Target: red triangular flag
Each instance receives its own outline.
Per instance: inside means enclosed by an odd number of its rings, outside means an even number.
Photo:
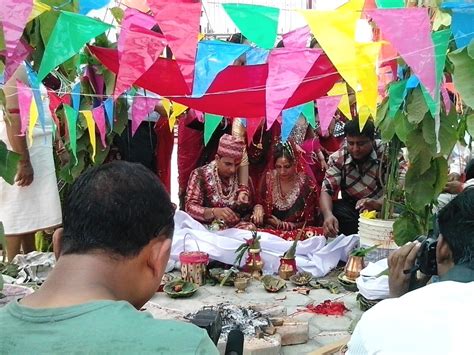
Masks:
[[[246,121],[247,142],[249,146],[250,145],[257,130],[261,124],[263,119],[264,118],[248,118]],[[264,127],[262,127],[263,131]]]
[[[200,25],[201,9],[201,1],[179,0],[175,1],[161,0],[148,0],[148,4],[153,12],[155,18],[167,40],[190,91],[191,92],[193,86],[194,66]]]
[[[301,49],[293,48],[281,48],[271,51],[268,60],[268,77],[266,83],[266,107],[267,129],[271,127],[285,106],[288,100],[293,94],[323,51],[306,48]]]
[[[151,67],[161,54],[166,44],[166,42],[162,35],[141,27],[132,24],[130,28],[126,33],[125,41],[123,51],[120,57],[120,65],[114,93],[114,99],[117,99],[123,92],[129,88]]]

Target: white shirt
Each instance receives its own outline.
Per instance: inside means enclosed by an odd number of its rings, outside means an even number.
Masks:
[[[472,323],[474,319],[474,282],[464,283],[449,281],[445,281],[431,284],[406,294],[402,297],[384,300],[365,313],[357,325],[349,343],[347,355],[364,354],[438,354],[442,355],[459,354],[474,354],[473,346],[474,328]]]
[[[466,166],[472,157],[472,153],[469,148],[464,146],[457,142],[454,147],[451,154],[448,159],[449,169],[449,173],[456,173],[459,175],[463,174]]]

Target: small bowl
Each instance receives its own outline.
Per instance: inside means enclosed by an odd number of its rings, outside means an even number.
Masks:
[[[307,272],[298,272],[290,277],[289,280],[294,284],[298,286],[306,286],[312,280],[313,276],[311,273]]]
[[[237,290],[235,290],[239,293],[243,293],[244,292],[248,285],[248,278],[238,277],[237,277],[234,282],[234,285]]]
[[[342,287],[348,291],[355,292],[359,291],[357,286],[356,281],[349,279],[345,274],[345,272],[343,272],[338,275],[338,280]]]
[[[190,297],[197,291],[198,287],[196,284],[179,279],[180,280],[174,280],[165,284],[163,290],[169,297],[174,298],[183,298]]]
[[[284,288],[285,286],[286,288],[286,282],[283,280],[270,275],[265,275],[261,280],[266,291],[274,293],[278,292]]]

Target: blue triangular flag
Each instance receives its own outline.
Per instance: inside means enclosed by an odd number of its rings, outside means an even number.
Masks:
[[[269,53],[269,50],[264,49],[257,47],[252,47],[246,54],[246,64],[249,65],[265,64],[267,61]]]
[[[110,128],[112,131],[114,120],[114,104],[112,96],[111,98],[109,98],[103,102],[105,111],[106,111],[107,120],[108,120]]]
[[[78,112],[80,108],[80,101],[81,87],[80,83],[76,83],[72,89],[71,95],[72,99],[73,108]]]
[[[217,75],[228,66],[232,64],[236,59],[250,49],[250,46],[241,44],[235,44],[230,42],[216,41],[200,41],[198,45],[194,75],[193,90],[193,97],[200,97],[204,95],[211,85]]]
[[[304,107],[304,103],[303,105],[299,105],[282,111],[282,123],[281,138],[283,142],[286,142],[294,127],[298,120],[298,119],[302,113]]]
[[[42,97],[41,96],[41,92],[40,83],[37,74],[29,64],[27,64],[26,69],[28,78],[33,94],[38,111],[39,119],[44,133],[45,130],[45,115]]]
[[[452,9],[452,20],[451,29],[454,36],[455,41],[457,48],[462,48],[468,45],[474,37],[474,8],[468,8],[464,9]]]

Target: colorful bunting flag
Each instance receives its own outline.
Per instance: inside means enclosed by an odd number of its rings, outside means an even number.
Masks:
[[[132,8],[127,8],[124,13],[124,17],[121,23],[121,29],[117,44],[119,55],[119,59],[122,52],[123,54],[126,35],[132,24],[144,28],[148,29],[152,29],[157,24],[155,18],[147,14],[141,12]]]
[[[268,63],[268,75],[266,85],[266,110],[267,128],[269,130],[285,106],[288,101],[319,57],[323,51],[307,48],[301,49],[291,48],[293,49],[279,48],[270,52]]]
[[[63,103],[62,99],[53,91],[49,89],[48,88],[49,105],[49,109],[56,128],[53,132],[53,135],[60,134],[60,124],[59,119],[56,113],[57,108]]]
[[[92,110],[92,114],[95,122],[97,126],[103,147],[105,148],[107,144],[106,143],[106,128],[105,115],[105,111],[103,105],[100,105]]]
[[[51,7],[37,0],[34,0],[33,3],[33,8],[31,13],[28,19],[28,23],[29,22],[31,21],[45,12],[51,10]]]
[[[406,8],[400,9],[370,10],[366,12],[374,20],[383,32],[385,36],[397,50],[400,55],[411,68],[413,72],[427,89],[432,98],[434,97],[436,84],[435,73],[435,66],[433,42],[431,36],[431,25],[427,8]],[[408,37],[410,33],[414,35]]]
[[[126,34],[123,51],[120,55],[120,65],[115,87],[114,96],[115,100],[125,91],[133,85],[137,79],[141,77],[154,63],[159,57],[166,45],[166,42],[163,36],[150,30],[132,24]]]
[[[132,137],[133,137],[141,123],[147,118],[150,113],[154,111],[156,105],[159,103],[160,99],[155,97],[136,95],[133,100],[132,107]]]
[[[193,97],[200,97],[204,95],[218,74],[228,66],[232,64],[235,60],[252,47],[246,45],[220,41],[200,41],[198,44],[193,86]]]
[[[30,87],[27,86],[22,82],[18,80],[16,81],[17,85],[18,99],[20,114],[21,126],[20,131],[20,135],[23,136],[25,135],[28,125],[30,114],[30,109],[32,101],[33,95]]]
[[[470,8],[466,8],[462,9],[452,9],[452,24],[451,26],[457,48],[461,48],[467,46],[471,41],[474,37],[474,9]]]
[[[42,90],[44,90],[41,83],[38,79],[38,77],[36,73],[31,66],[28,64],[25,66],[28,78],[32,91],[34,99],[36,103],[35,107],[35,111],[38,112],[41,125],[44,133],[45,130],[45,115],[43,103],[43,97]],[[31,116],[30,119],[31,122]]]
[[[204,118],[204,144],[207,145],[212,135],[222,120],[223,116],[205,113]]]
[[[109,98],[103,102],[104,107],[106,114],[109,124],[110,129],[111,131],[114,125],[114,103],[113,98]]]
[[[171,101],[166,98],[162,98],[161,101],[161,103],[167,115],[167,119],[168,118],[170,117],[171,105]]]
[[[3,25],[3,31],[7,56],[7,58],[13,53],[22,35],[22,34],[33,8],[33,0],[0,0],[0,21]]]
[[[38,118],[38,107],[34,100],[32,100],[30,104],[29,120],[28,131],[28,135],[29,147],[31,147],[33,143],[33,138],[34,128],[37,122]],[[34,92],[33,95],[34,97]]]
[[[67,123],[67,124],[69,135],[69,146],[72,153],[75,158],[76,163],[76,165],[78,161],[77,156],[77,122],[78,112],[74,110],[71,106],[65,104],[63,105]]]
[[[79,52],[83,46],[93,38],[103,33],[112,26],[97,20],[82,15],[64,11],[62,11],[52,32],[45,49],[38,76],[40,81],[43,80],[50,71]]]
[[[246,53],[246,65],[255,65],[267,63],[268,56],[269,54],[269,50],[264,49],[257,47],[251,47]]]
[[[314,101],[311,101],[303,105],[303,108],[302,113],[306,118],[309,124],[312,128],[316,128],[315,115],[315,110]]]
[[[381,9],[387,9],[400,8],[404,8],[405,6],[405,0],[376,0],[377,7]]]
[[[325,136],[328,134],[328,129],[330,125],[342,97],[341,94],[337,96],[328,96],[317,99],[316,100],[318,111],[318,118],[320,125],[322,135]]]
[[[71,92],[72,102],[73,107],[75,111],[79,111],[80,107],[80,102],[81,88],[81,84],[82,83],[78,82],[73,87]]]
[[[130,8],[132,8],[144,13],[148,13],[150,10],[149,6],[148,8],[147,0],[122,0],[122,4]]]
[[[309,26],[305,26],[296,29],[287,33],[282,36],[283,43],[286,48],[303,48],[307,46],[307,43],[310,36],[310,30]]]
[[[441,92],[445,108],[445,112],[450,112],[451,108],[451,101],[448,93],[447,90],[444,85],[441,88]]]
[[[5,74],[5,81],[12,77],[15,72],[18,68],[20,64],[24,61],[31,52],[34,49],[28,45],[24,40],[20,40],[17,45],[17,46],[7,59],[6,63]]]
[[[389,97],[388,101],[389,109],[388,111],[389,117],[394,118],[405,98],[407,80],[400,81],[394,82],[389,86]]]
[[[92,112],[89,110],[83,110],[85,111],[80,111],[84,117],[86,121],[86,124],[88,129],[89,137],[92,148],[92,154],[91,158],[93,162],[95,162],[96,148],[96,143],[95,124]]]
[[[247,142],[248,146],[252,143],[254,135],[259,127],[262,126],[261,129],[264,130],[264,127],[261,125],[264,125],[264,118],[250,118],[246,119],[246,124]],[[263,136],[263,132],[262,130],[262,134]]]
[[[270,49],[274,47],[277,34],[278,21],[280,12],[280,8],[248,4],[224,3],[222,6],[229,16],[245,37],[261,48]]]
[[[177,117],[178,117],[185,112],[188,108],[187,106],[180,104],[176,102],[172,102],[172,106],[173,110],[170,117],[169,118],[169,125],[170,131],[172,131],[174,127]]]
[[[361,90],[356,92],[357,105],[359,117],[359,124],[361,131],[370,115],[375,120],[377,108],[378,86],[378,77],[376,71],[377,61],[381,46],[381,42],[369,42],[367,43],[357,43],[356,49],[357,59],[357,63],[356,67],[358,72],[358,79],[360,84]]]
[[[90,11],[95,10],[101,9],[109,4],[111,0],[80,0],[79,5],[79,13],[85,15],[87,15]]]
[[[338,9],[333,11],[325,11],[305,10],[299,11],[304,17],[310,28],[312,33],[315,37],[320,45],[340,74],[353,89],[357,89],[357,74],[356,69],[355,39],[356,25],[358,20],[360,19],[361,13],[357,11],[350,11]]]
[[[284,142],[286,142],[302,113],[303,105],[299,105],[282,111],[282,118],[281,139]]]
[[[201,1],[178,0],[174,1],[162,0],[148,0],[148,4],[153,12],[155,18],[168,42],[171,49],[190,91],[192,86],[194,68],[200,23],[201,11]]]
[[[328,96],[335,96],[342,95],[338,108],[347,119],[351,120],[352,118],[351,110],[350,105],[347,89],[346,83],[344,82],[339,82],[334,85],[332,89],[328,92]]]

